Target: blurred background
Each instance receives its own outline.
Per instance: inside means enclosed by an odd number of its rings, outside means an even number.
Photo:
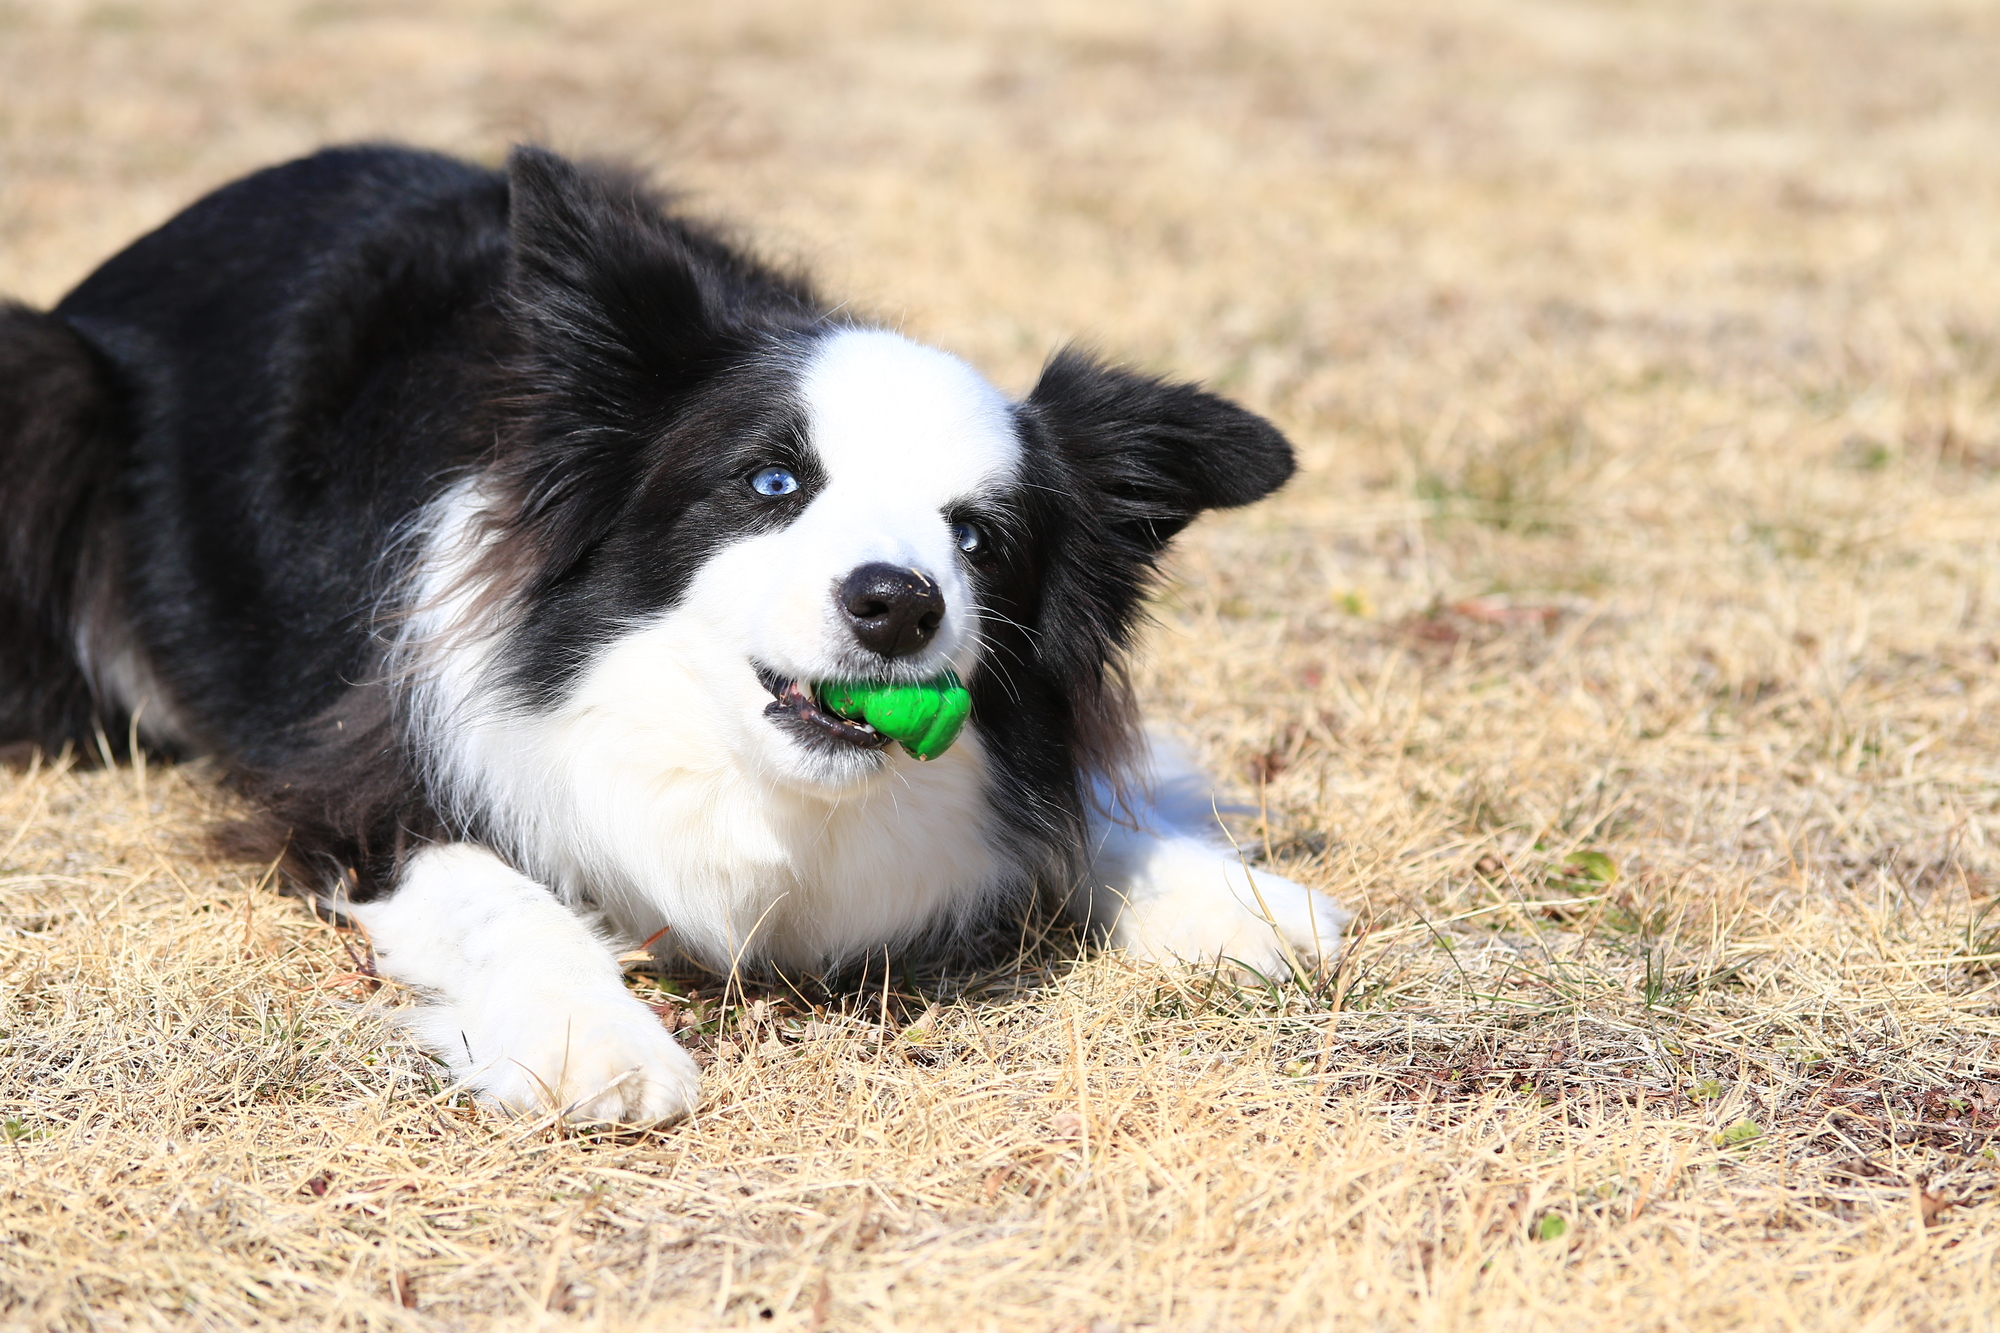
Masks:
[[[1558,416],[1567,375],[1602,375],[1628,396],[1659,380],[1862,379],[1929,352],[1929,429],[1951,424],[1951,371],[1993,372],[2000,16],[1991,5],[1904,0],[1745,0],[1741,3],[1173,0],[1150,3],[641,3],[613,0],[410,3],[405,0],[9,0],[0,6],[0,290],[49,302],[100,259],[210,186],[328,142],[389,137],[494,161],[517,139],[635,160],[879,315],[952,345],[1017,384],[1056,340],[1085,335],[1126,356],[1224,381],[1323,444],[1346,425],[1397,416],[1428,433],[1455,393],[1530,361]],[[1897,449],[1904,404],[1880,404],[1879,443]]]

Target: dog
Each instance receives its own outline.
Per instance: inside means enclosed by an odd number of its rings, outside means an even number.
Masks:
[[[50,749],[129,734],[161,754],[214,756],[282,834],[293,880],[366,931],[383,973],[415,991],[414,1034],[488,1105],[590,1121],[665,1123],[696,1106],[697,1066],[623,982],[613,945],[648,940],[711,969],[822,974],[884,951],[950,951],[1052,899],[1106,945],[1158,959],[1223,960],[1266,971],[1330,956],[1346,914],[1300,885],[1246,865],[1220,842],[1207,782],[1141,731],[1124,665],[1162,550],[1201,511],[1259,500],[1293,473],[1291,446],[1262,418],[1216,396],[1062,350],[1016,402],[955,357],[850,317],[622,171],[521,146],[500,172],[396,145],[332,148],[221,187],[108,261],[47,313],[9,304],[0,315],[0,738]],[[941,753],[919,754],[889,728],[828,704],[828,682],[938,703],[955,690],[970,720]]]

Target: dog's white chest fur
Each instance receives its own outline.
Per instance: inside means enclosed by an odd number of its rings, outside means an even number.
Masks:
[[[572,901],[591,900],[626,933],[642,938],[670,925],[673,946],[724,972],[739,962],[814,969],[902,939],[942,914],[976,909],[1007,868],[992,852],[979,743],[970,736],[916,774],[917,760],[888,755],[883,771],[833,795],[806,790],[758,764],[736,736],[731,716],[688,705],[713,687],[672,616],[657,629],[625,641],[599,663],[560,710],[546,716],[502,718],[475,727],[459,740],[459,760],[486,792],[488,807],[518,822],[502,834],[517,863],[532,869]],[[755,700],[737,705],[763,726]]]

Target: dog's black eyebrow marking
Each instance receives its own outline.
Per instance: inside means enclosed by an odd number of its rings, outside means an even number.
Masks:
[[[795,403],[787,406],[776,423],[772,433],[772,443],[798,470],[811,472],[814,485],[824,481],[824,468],[812,442],[810,427],[804,408]],[[800,477],[801,483],[807,482],[805,477]]]
[[[800,498],[808,499],[826,484],[826,470],[811,441],[809,425],[803,408],[794,402],[782,408],[769,423],[747,434],[740,447],[740,465],[754,467],[769,463],[784,465],[794,472],[800,484]]]
[[[784,446],[797,451],[803,456],[809,456],[815,453],[811,440],[810,428],[804,408],[796,403],[787,407],[780,420],[778,434]]]
[[[811,442],[809,424],[803,407],[795,402],[786,401],[748,419],[716,444],[732,459],[731,465],[767,462],[818,468],[818,459]]]

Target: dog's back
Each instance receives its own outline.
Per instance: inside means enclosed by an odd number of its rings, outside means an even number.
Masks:
[[[370,646],[365,597],[395,530],[469,447],[468,375],[499,321],[493,306],[505,261],[506,181],[497,174],[432,154],[364,145],[327,151],[252,175],[206,197],[101,266],[52,312],[94,350],[120,392],[135,404],[117,524],[118,604],[84,608],[79,651],[103,709],[142,708],[141,732],[183,747],[267,762],[288,748],[298,720],[331,705],[345,682],[366,675]]]
[[[300,698],[341,679],[328,665],[357,661],[367,635],[354,606],[286,602],[273,586],[312,586],[295,567],[349,565],[348,585],[363,585],[424,477],[446,467],[459,434],[440,430],[418,439],[367,430],[363,416],[394,417],[394,399],[425,390],[409,376],[413,344],[442,342],[439,326],[478,318],[504,267],[505,178],[441,156],[388,147],[338,148],[253,175],[209,196],[108,261],[49,313],[0,303],[0,747],[125,746],[131,724],[161,747],[254,752],[298,716]],[[153,676],[158,670],[194,708],[176,709]],[[334,497],[325,492],[359,485],[375,495]]]

